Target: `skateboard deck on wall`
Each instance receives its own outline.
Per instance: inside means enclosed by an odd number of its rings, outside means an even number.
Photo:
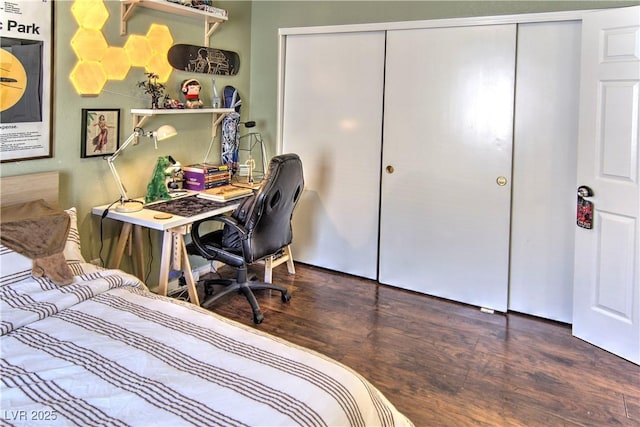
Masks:
[[[185,71],[214,75],[236,75],[240,65],[240,60],[239,56],[236,52],[207,47],[185,44],[176,44],[169,49],[167,56],[169,64],[175,69]]]

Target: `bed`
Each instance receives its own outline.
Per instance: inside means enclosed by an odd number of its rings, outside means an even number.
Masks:
[[[81,253],[75,208],[64,209],[69,218],[69,230],[63,246],[64,260],[74,276],[70,284],[58,285],[48,276],[33,276],[33,260],[5,246],[0,246],[1,339],[0,344],[1,396],[0,415],[3,425],[162,426],[196,425],[201,426],[227,425],[378,426],[412,424],[373,385],[353,370],[318,353],[222,317],[189,303],[153,294],[135,277],[119,270],[104,269],[85,262]],[[46,179],[56,185],[39,194],[33,191],[43,179],[42,175],[2,178],[2,208],[41,197],[56,205],[58,176],[53,172]],[[9,190],[8,182],[30,189],[26,198],[25,191]]]

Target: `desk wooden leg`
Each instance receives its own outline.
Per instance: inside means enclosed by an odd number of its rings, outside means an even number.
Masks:
[[[194,304],[199,306],[200,304],[195,281],[193,276],[189,259],[186,247],[183,236],[179,234],[179,243],[181,254],[181,266],[185,279],[187,286],[190,303],[191,302]]]
[[[163,239],[161,261],[158,289],[158,294],[167,296],[169,274],[171,267],[182,271],[186,281],[190,302],[196,305],[200,305],[195,281],[192,274],[191,267],[183,236],[186,231],[185,227],[164,231]]]
[[[115,269],[120,268],[123,256],[126,248],[129,247],[131,255],[131,246],[133,243],[134,249],[134,270],[137,276],[140,280],[144,281],[144,261],[142,239],[142,227],[138,225],[134,225],[130,223],[123,223],[113,259],[108,267]]]
[[[171,230],[165,230],[163,236],[162,250],[160,270],[158,282],[158,294],[165,296],[167,295],[169,275],[170,268],[171,264],[172,248],[173,234]]]
[[[120,266],[125,249],[131,237],[132,224],[128,223],[123,223],[117,245],[113,260],[110,264],[110,268],[116,269]]]

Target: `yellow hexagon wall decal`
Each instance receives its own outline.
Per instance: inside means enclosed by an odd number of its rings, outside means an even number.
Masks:
[[[171,35],[170,31],[168,27],[164,25],[152,24],[146,36],[147,39],[151,48],[154,52],[163,53],[166,55],[166,53],[173,44],[173,39]]]
[[[126,77],[131,67],[129,60],[124,48],[120,47],[109,47],[103,57],[101,62],[108,79],[111,80],[124,80]]]
[[[71,8],[71,12],[79,26],[88,29],[101,30],[109,17],[109,13],[103,1],[89,0],[76,0]]]
[[[100,61],[106,52],[108,47],[108,45],[101,31],[88,29],[84,28],[80,28],[74,35],[71,41],[72,48],[80,60],[89,61]]]
[[[149,61],[152,55],[152,50],[146,37],[138,35],[130,35],[127,40],[124,46],[125,51],[129,59],[130,64],[133,66],[144,67]]]
[[[124,80],[132,67],[143,67],[147,73],[151,72],[158,75],[158,82],[165,83],[170,77],[173,70],[166,59],[167,52],[174,42],[173,38],[167,25],[152,24],[145,36],[137,35],[129,35],[123,47],[109,46],[101,31],[110,15],[103,0],[74,0],[71,12],[79,26],[70,43],[79,60],[70,74],[70,78],[75,89],[81,94],[98,95],[108,80]]]
[[[86,95],[99,95],[107,81],[106,73],[100,63],[95,61],[78,61],[70,74],[70,79],[74,87],[79,94]]]
[[[152,72],[158,76],[158,82],[165,83],[169,78],[171,74],[172,68],[168,62],[166,55],[166,53],[157,53],[151,56],[149,62],[145,66],[145,71],[148,73]]]

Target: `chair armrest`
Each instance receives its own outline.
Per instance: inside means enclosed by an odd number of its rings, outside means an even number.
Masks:
[[[234,228],[243,234],[246,234],[246,230],[243,226],[238,223],[236,219],[229,215],[218,215],[194,222],[192,225],[192,230],[198,231],[199,227],[203,224],[209,222],[217,222],[228,225]]]
[[[236,219],[229,215],[220,215],[213,217],[209,218],[197,222],[198,224],[210,221],[220,222],[224,224],[228,225],[237,230],[244,236],[248,235],[245,227],[238,223]]]
[[[248,233],[245,227],[238,223],[236,219],[229,215],[220,215],[193,222],[191,229],[191,243],[202,255],[207,254],[214,259],[216,259],[214,254],[206,247],[200,237],[200,226],[205,223],[210,222],[218,222],[229,226],[238,231],[241,235],[241,239],[244,240],[248,237]]]

